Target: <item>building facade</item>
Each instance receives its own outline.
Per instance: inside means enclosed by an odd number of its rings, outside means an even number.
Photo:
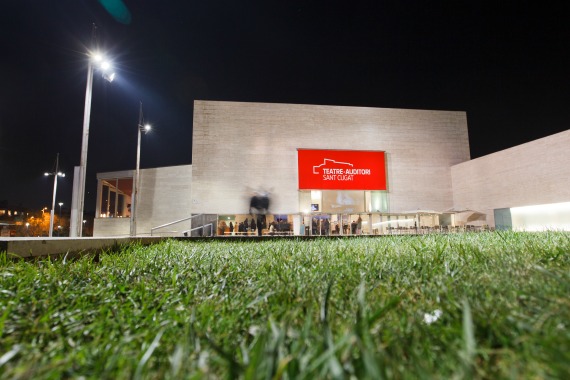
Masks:
[[[138,214],[133,222],[128,207],[132,190],[132,171],[99,174],[98,219],[95,223],[95,236],[127,235],[134,221],[138,235],[187,233],[200,225],[213,225],[213,232],[222,235],[282,233],[287,234],[378,234],[473,226],[493,226],[495,209],[511,207],[513,198],[508,191],[522,192],[516,205],[570,201],[569,188],[559,189],[569,177],[568,154],[562,151],[570,136],[567,132],[475,160],[470,160],[466,112],[284,104],[196,101],[194,107],[192,165],[142,170]],[[522,191],[519,182],[532,171],[552,194],[546,195],[537,190]],[[251,202],[253,196],[270,200],[267,218],[256,218]],[[538,163],[531,160],[531,156],[543,155],[546,150],[552,156]],[[503,186],[501,180],[512,185]]]
[[[570,130],[553,135],[469,161],[452,166],[451,170],[453,187],[453,204],[459,207],[468,207],[486,214],[489,225],[503,224],[504,222],[495,223],[495,213],[499,218],[506,213],[510,214],[510,221],[506,225],[518,229],[531,230],[549,228],[570,230]],[[551,211],[548,205],[557,205]],[[523,207],[531,207],[524,211]],[[541,210],[542,205],[546,206]]]

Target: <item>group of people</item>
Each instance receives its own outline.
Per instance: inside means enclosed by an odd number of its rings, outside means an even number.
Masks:
[[[266,218],[265,215],[257,215],[257,220],[252,217],[249,221],[247,217],[244,221],[235,224],[230,220],[229,225],[223,220],[219,222],[218,227],[218,235],[224,236],[228,231],[229,235],[233,235],[237,232],[241,235],[255,235],[256,231],[258,236],[262,236],[262,230],[267,228]]]
[[[328,218],[321,219],[317,218],[313,218],[312,221],[311,231],[312,235],[329,235],[330,231],[330,223]],[[353,220],[350,224],[343,224],[343,234],[348,235],[346,234],[358,235],[362,234],[362,219],[360,215],[356,221]],[[340,222],[334,222],[332,234],[340,234]]]
[[[330,222],[328,218],[323,219],[313,218],[312,220],[311,231],[312,235],[329,235],[330,227]]]
[[[282,219],[278,218],[276,220],[272,221],[269,225],[269,233],[270,235],[286,233],[290,233],[291,229],[291,226],[286,219]]]
[[[230,221],[229,225],[222,219],[218,225],[218,235],[255,235],[262,236],[264,230],[271,235],[280,234],[286,232],[291,232],[291,224],[285,219],[281,219],[277,218],[268,224],[265,215],[259,214],[255,217],[247,218],[244,221],[237,223]],[[311,222],[311,235],[323,235],[327,236],[332,233],[340,235],[341,222],[333,222],[333,229],[331,232],[331,224],[329,218],[320,218],[314,217]],[[342,224],[342,233],[346,235],[362,235],[362,219],[360,216],[349,224]]]
[[[360,235],[362,232],[362,218],[359,216],[357,220],[351,222],[351,234],[356,235]]]

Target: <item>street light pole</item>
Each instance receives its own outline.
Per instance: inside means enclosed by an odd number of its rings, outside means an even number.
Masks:
[[[84,118],[83,124],[82,143],[81,155],[79,173],[78,206],[78,213],[77,220],[83,220],[86,176],[87,155],[90,119],[92,94],[93,76],[93,65],[91,57],[89,60],[88,67],[86,91],[85,99]],[[82,235],[82,223],[77,223],[76,230],[76,236],[81,237]]]
[[[60,206],[59,215],[59,220],[58,233],[58,238],[60,235],[60,229],[59,227],[61,227],[62,208],[63,202],[59,202],[58,205]]]
[[[50,175],[54,175],[53,195],[52,198],[52,206],[50,216],[50,222],[49,237],[53,237],[53,229],[54,215],[55,203],[57,188],[57,177],[60,176],[64,178],[65,174],[59,171],[59,153],[57,153],[56,159],[56,163],[55,172],[53,173],[45,173],[46,176]],[[58,235],[59,237],[59,233],[58,231]]]
[[[103,58],[98,52],[90,53],[88,65],[87,79],[85,101],[82,140],[82,144],[80,164],[78,175],[79,179],[77,193],[77,198],[73,203],[72,207],[77,206],[77,216],[70,219],[74,224],[70,229],[71,235],[81,237],[83,232],[82,223],[84,211],[85,200],[86,178],[87,174],[86,169],[87,162],[88,144],[90,121],[91,108],[94,67],[94,60],[102,71],[104,79],[110,82],[114,80],[115,75],[112,71],[111,64]]]
[[[142,100],[140,103],[138,128],[137,154],[135,174],[134,183],[134,189],[132,198],[131,203],[131,236],[136,236],[137,232],[136,226],[138,209],[138,193],[140,177],[140,161],[141,139],[141,131],[147,133],[151,130],[151,126],[147,124],[143,126]]]

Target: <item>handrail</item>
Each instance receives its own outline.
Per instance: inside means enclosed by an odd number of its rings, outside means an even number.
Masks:
[[[162,228],[175,224],[189,220],[202,215],[204,214],[198,214],[196,215],[182,219],[167,223],[159,226],[153,227],[151,229],[151,236],[153,235],[153,231],[158,229]]]
[[[196,230],[202,229],[202,236],[204,236],[204,228],[206,227],[210,227],[211,235],[212,237],[214,232],[213,227],[214,229],[214,225],[213,223],[209,223],[198,227],[193,228],[189,230],[183,231],[184,236],[187,236],[189,232],[190,236],[192,232]]]

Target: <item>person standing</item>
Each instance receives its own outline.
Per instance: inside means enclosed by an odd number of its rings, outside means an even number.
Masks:
[[[257,228],[258,236],[262,236],[262,231],[264,227],[264,223],[262,219],[263,217],[263,215],[258,215],[257,218]]]
[[[222,220],[219,224],[220,236],[223,236],[225,232],[227,226],[225,222],[225,221]]]
[[[231,220],[229,224],[229,229],[230,235],[234,235],[234,226]]]
[[[247,236],[248,235],[249,227],[249,223],[247,217],[244,222],[243,221],[245,235]]]
[[[362,231],[362,220],[361,216],[359,216],[356,223],[357,224],[356,231],[357,235],[361,235]]]

